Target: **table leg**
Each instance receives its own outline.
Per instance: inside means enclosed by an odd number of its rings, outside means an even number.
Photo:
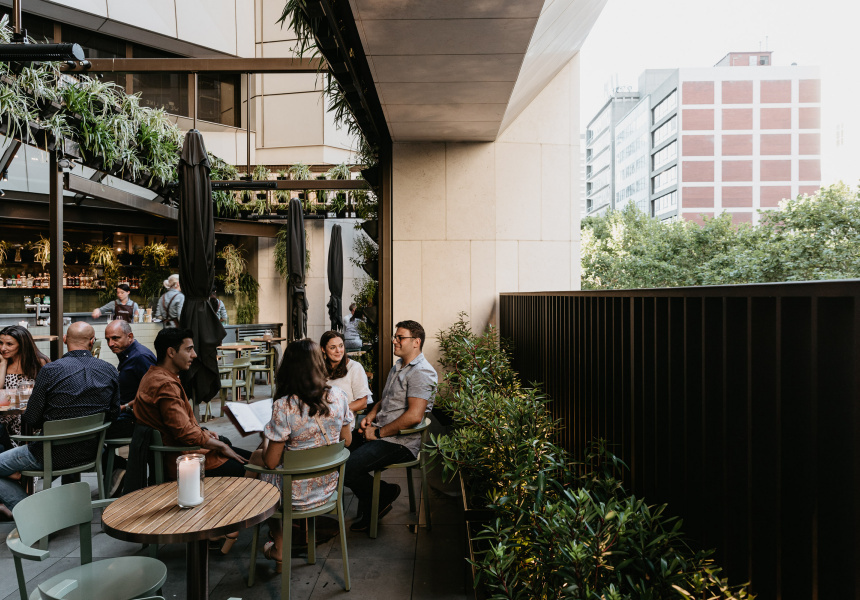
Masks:
[[[208,557],[209,541],[206,539],[187,543],[187,558],[186,562],[187,568],[187,590],[186,597],[190,600],[208,600]]]

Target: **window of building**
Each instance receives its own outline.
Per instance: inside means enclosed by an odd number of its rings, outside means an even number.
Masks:
[[[655,147],[661,142],[677,132],[677,116],[675,116],[655,130],[653,134],[653,143]]]
[[[76,43],[80,45],[88,59],[114,58],[127,58],[127,50],[125,41],[82,28],[64,24],[61,29],[62,43]],[[127,77],[124,73],[104,73],[102,77],[104,81],[112,81],[125,89]]]
[[[654,214],[655,216],[667,211],[672,210],[677,208],[677,191],[673,191],[657,198],[653,201],[654,209]]]
[[[677,166],[673,166],[668,169],[660,173],[652,178],[652,184],[653,186],[652,193],[655,193],[673,184],[677,183]]]
[[[673,90],[670,94],[654,107],[653,111],[652,124],[656,124],[663,118],[673,110],[677,108],[677,91]]]
[[[239,75],[206,74],[198,76],[198,118],[204,120],[236,127],[241,127],[241,81]]]
[[[761,56],[760,58],[759,56],[759,65],[764,66],[765,66],[769,64],[769,57],[765,56]]]
[[[22,13],[22,28],[27,31],[27,35],[37,43],[49,42],[54,43],[54,24],[51,20],[35,15],[28,13]],[[12,28],[12,14],[8,8],[4,7],[0,9],[0,15],[6,15],[9,19],[9,27]]]
[[[652,170],[656,170],[671,161],[677,158],[677,141],[673,141],[656,153],[653,157],[653,161]]]

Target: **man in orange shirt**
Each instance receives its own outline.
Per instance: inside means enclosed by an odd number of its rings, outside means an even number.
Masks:
[[[219,440],[217,434],[202,428],[197,422],[179,378],[180,372],[188,370],[196,356],[191,331],[177,328],[166,328],[158,333],[154,342],[157,364],[151,367],[141,380],[133,406],[137,422],[157,430],[161,433],[165,446],[201,446],[199,452],[205,454],[205,469],[207,477],[229,476],[242,477],[245,473],[244,465],[252,454],[242,449],[234,448]],[[165,458],[168,477],[176,479],[175,455]]]

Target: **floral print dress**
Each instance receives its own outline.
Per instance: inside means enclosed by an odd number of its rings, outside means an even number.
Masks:
[[[301,450],[327,445],[326,439],[315,418],[308,415],[308,407],[300,402],[296,396],[274,400],[272,419],[265,427],[264,434],[270,441],[283,442],[288,450]],[[321,477],[293,481],[292,497],[294,510],[308,510],[325,504],[337,488],[338,473],[332,473]],[[333,387],[328,390],[329,415],[320,415],[320,421],[332,443],[339,441],[341,427],[353,423],[354,417],[349,408],[346,394],[338,388]],[[282,480],[280,475],[262,474],[262,479],[281,488]]]
[[[21,435],[21,416],[17,414],[15,415],[6,415],[0,416],[0,425],[5,428],[9,435]],[[6,374],[5,379],[5,389],[15,388],[26,382],[31,384],[35,381],[22,374]],[[12,439],[12,447],[19,445]]]

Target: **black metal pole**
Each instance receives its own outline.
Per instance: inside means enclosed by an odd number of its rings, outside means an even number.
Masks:
[[[13,21],[13,32],[17,35],[22,33],[22,19],[21,0],[13,0],[13,9],[12,13]]]
[[[50,243],[50,284],[49,288],[51,300],[50,313],[50,335],[57,337],[50,342],[51,353],[51,361],[56,360],[62,356],[63,340],[63,269],[63,175],[59,162],[59,158],[57,152],[49,152],[49,215],[50,225],[49,237]]]
[[[196,72],[192,74],[193,82],[193,129],[197,129],[198,109],[198,75]]]
[[[251,97],[251,74],[249,71],[246,75],[247,80],[246,85],[246,148],[247,170],[246,175],[250,180],[251,174],[251,159],[250,155],[251,147],[250,137],[251,127],[251,113],[250,109]]]

